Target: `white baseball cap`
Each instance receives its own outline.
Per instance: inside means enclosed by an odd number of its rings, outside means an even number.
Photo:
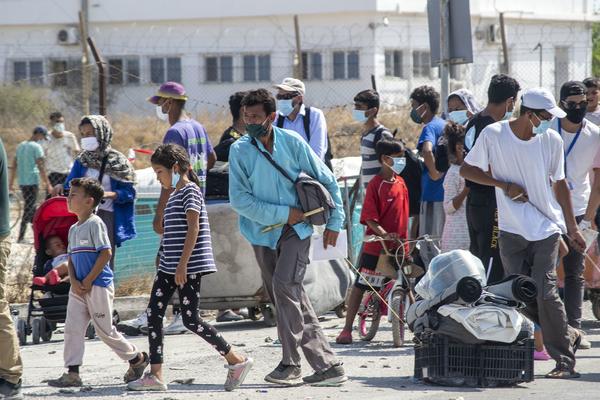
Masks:
[[[525,91],[522,96],[522,105],[528,108],[536,110],[544,110],[556,117],[561,118],[566,117],[566,112],[557,106],[555,99],[551,92],[544,88],[532,88]]]
[[[305,92],[305,85],[301,80],[289,77],[283,80],[281,84],[276,85],[273,87],[289,92],[297,92],[304,96]]]

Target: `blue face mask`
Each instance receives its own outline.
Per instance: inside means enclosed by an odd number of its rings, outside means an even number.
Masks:
[[[448,118],[449,120],[454,122],[460,125],[464,125],[468,120],[467,110],[456,110],[458,111],[453,111],[449,113]]]
[[[279,111],[283,116],[287,116],[293,112],[294,108],[293,104],[292,103],[292,99],[280,99],[282,100],[277,100],[277,107]]]
[[[475,140],[475,136],[476,130],[475,132],[475,128],[473,125],[467,132],[465,136],[465,147],[468,151],[469,150],[473,147]]]
[[[175,188],[180,179],[180,174],[176,172],[173,169],[172,174],[172,178],[171,187],[174,188]]]
[[[368,117],[366,115],[366,111],[362,110],[353,109],[352,112],[352,116],[355,121],[363,123],[367,121],[368,119]]]
[[[391,159],[395,162],[394,163],[392,167],[393,171],[397,174],[400,175],[404,169],[406,165],[406,158],[404,157],[395,157]]]
[[[536,114],[532,114],[540,121],[540,123],[537,127],[533,126],[533,133],[537,135],[540,134],[545,134],[546,132],[550,127],[552,121],[550,120],[543,120],[539,118]],[[533,125],[533,121],[532,124]]]
[[[504,116],[503,116],[502,120],[509,120],[512,116],[513,112],[511,111],[506,111]]]

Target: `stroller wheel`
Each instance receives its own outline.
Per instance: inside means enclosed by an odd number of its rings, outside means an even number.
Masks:
[[[16,325],[18,338],[19,340],[19,344],[22,346],[26,345],[27,338],[26,327],[26,323],[24,319],[19,318]]]
[[[48,342],[51,340],[53,331],[51,322],[50,324],[45,317],[41,317],[40,320],[40,336],[43,342]]]
[[[92,323],[90,322],[86,330],[86,337],[89,339],[95,339],[96,333],[95,334],[95,329]]]
[[[40,343],[41,333],[41,320],[38,318],[36,318],[32,320],[32,343],[34,344],[38,344]]]

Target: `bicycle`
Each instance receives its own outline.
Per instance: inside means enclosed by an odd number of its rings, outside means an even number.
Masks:
[[[410,304],[415,302],[413,291],[416,277],[422,275],[423,269],[413,263],[412,257],[406,254],[406,247],[407,243],[397,239],[387,239],[377,236],[369,236],[363,241],[368,242],[378,241],[382,243],[386,257],[380,258],[377,268],[381,275],[371,279],[362,277],[373,290],[375,285],[382,287],[377,291],[367,291],[364,295],[357,315],[359,320],[358,329],[360,338],[365,341],[371,341],[377,333],[382,315],[386,315],[392,325],[393,341],[395,347],[400,347],[404,344],[406,325],[406,310]],[[388,251],[385,241],[393,241],[399,244],[393,254]],[[383,281],[387,276],[388,282]]]

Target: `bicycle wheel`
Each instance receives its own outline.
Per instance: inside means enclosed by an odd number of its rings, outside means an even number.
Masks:
[[[371,341],[376,335],[379,325],[381,317],[380,301],[376,296],[371,293],[366,293],[363,299],[362,308],[364,309],[358,313],[359,321],[358,332],[359,330],[359,337],[364,341]]]
[[[393,295],[391,301],[390,306],[397,316],[393,313],[391,313],[391,319],[393,338],[393,342],[395,347],[400,347],[404,344],[405,336],[405,306],[407,299],[406,291],[401,290],[397,290]]]

